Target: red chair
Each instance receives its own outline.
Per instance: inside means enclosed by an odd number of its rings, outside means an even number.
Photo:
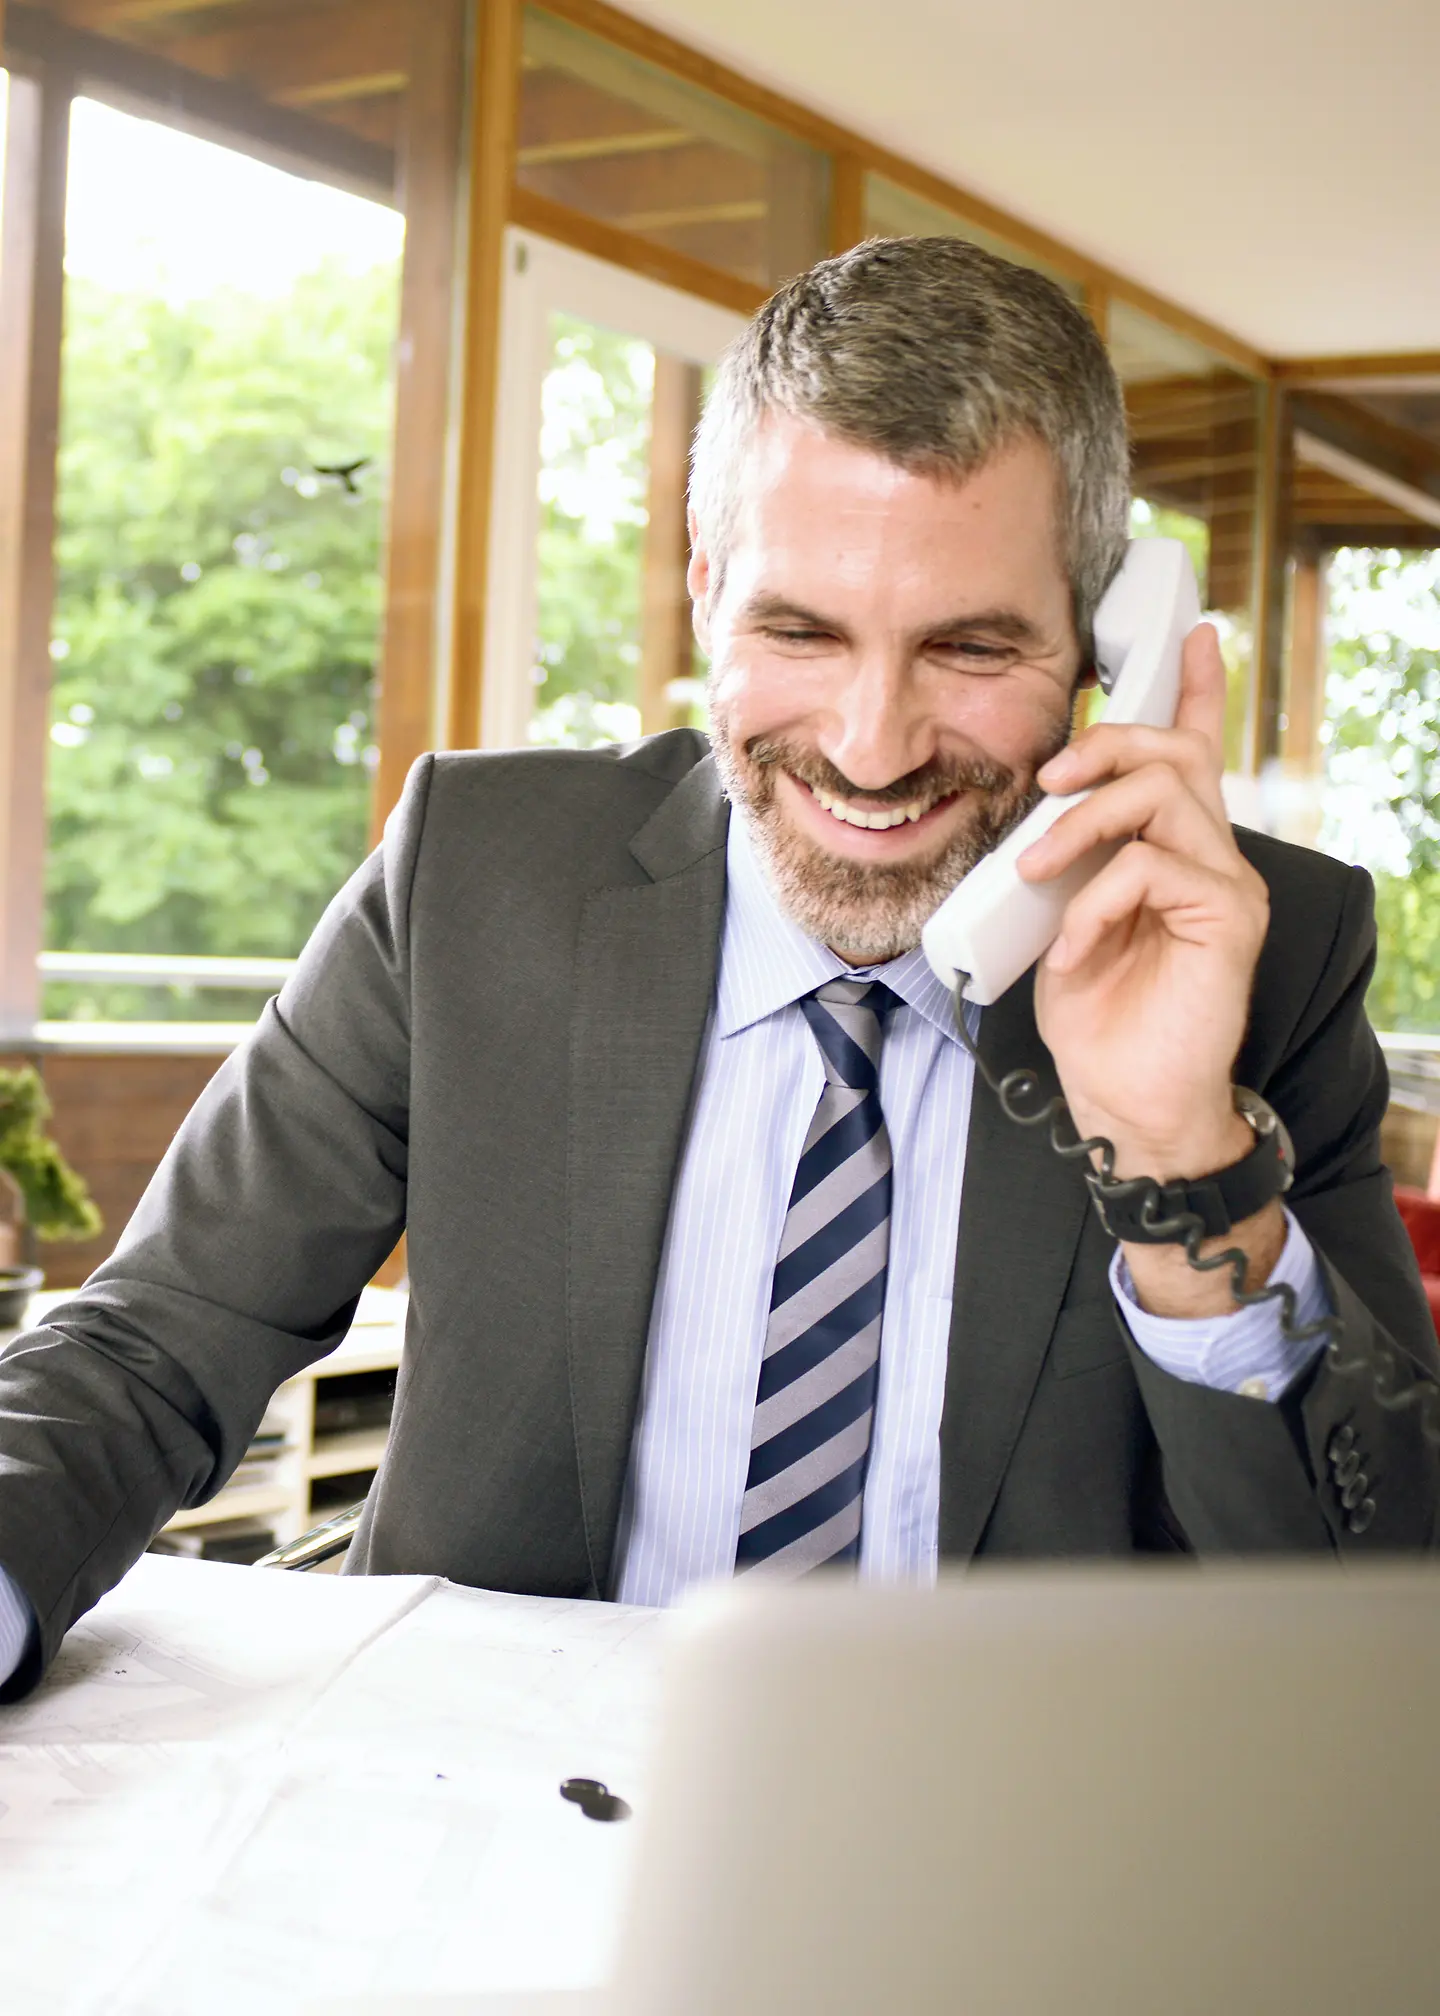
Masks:
[[[1422,1189],[1396,1185],[1395,1200],[1418,1260],[1433,1320],[1440,1336],[1440,1197],[1430,1196]]]

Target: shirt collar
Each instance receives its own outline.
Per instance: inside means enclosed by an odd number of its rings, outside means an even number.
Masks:
[[[736,807],[728,824],[726,897],[716,1001],[716,1030],[723,1040],[796,1001],[831,978],[848,977],[880,980],[952,1042],[957,1042],[951,996],[918,947],[883,966],[849,968],[835,953],[808,935],[783,908],[756,854],[743,813]]]

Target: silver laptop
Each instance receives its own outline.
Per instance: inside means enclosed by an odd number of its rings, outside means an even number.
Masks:
[[[356,2002],[355,2009],[510,2016],[1076,2016],[1342,2016],[1440,2010],[1440,1739],[1440,1568],[1157,1567],[977,1572],[927,1593],[811,1583],[731,1591],[681,1617],[649,1802],[637,1816],[636,1871],[615,1981],[606,1993]]]

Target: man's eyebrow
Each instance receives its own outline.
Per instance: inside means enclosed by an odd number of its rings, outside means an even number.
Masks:
[[[1022,647],[1032,647],[1043,641],[1039,628],[1021,612],[1009,607],[999,606],[955,615],[924,627],[919,635],[938,639],[982,635]],[[744,602],[739,610],[740,621],[758,625],[788,622],[807,628],[842,634],[844,624],[775,592],[759,591]]]
[[[1005,606],[958,615],[926,628],[925,635],[940,638],[980,634],[1022,646],[1032,646],[1042,642],[1042,634],[1037,625],[1020,611]]]
[[[809,628],[828,630],[837,630],[843,627],[831,619],[785,597],[772,592],[760,591],[743,602],[739,613],[740,619],[747,622],[761,624],[785,621],[797,623]]]

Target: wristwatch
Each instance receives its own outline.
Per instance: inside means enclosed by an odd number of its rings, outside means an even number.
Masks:
[[[1093,1202],[1107,1231],[1120,1242],[1142,1244],[1184,1244],[1197,1217],[1205,1238],[1221,1236],[1290,1188],[1295,1168],[1294,1148],[1286,1127],[1269,1103],[1248,1087],[1232,1087],[1233,1106],[1256,1136],[1249,1154],[1228,1167],[1198,1179],[1160,1184],[1153,1178],[1142,1177],[1107,1183],[1094,1171],[1085,1172]]]

